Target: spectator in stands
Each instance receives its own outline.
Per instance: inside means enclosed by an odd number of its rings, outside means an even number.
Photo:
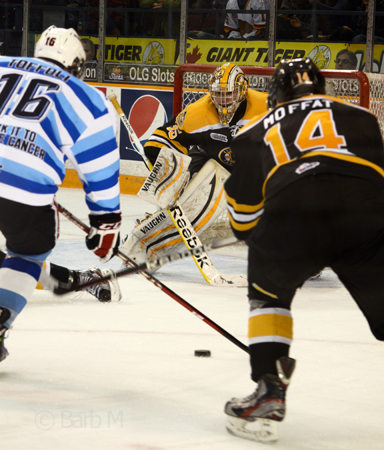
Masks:
[[[85,6],[87,10],[85,17],[85,22],[83,25],[83,31],[88,35],[98,35],[99,31],[99,15],[98,10],[99,4],[99,0],[86,0]],[[109,12],[106,16],[106,34],[110,36],[118,36],[122,34],[120,30],[112,18]],[[114,7],[110,4],[110,0],[108,0],[107,7]]]
[[[76,31],[79,20],[78,10],[74,8],[84,7],[84,0],[32,0],[31,3],[32,6],[30,14],[30,31],[42,32],[47,26],[52,25],[61,26],[67,28],[74,28]],[[73,11],[66,9],[67,8],[73,8],[75,9]],[[56,7],[54,8],[44,8],[46,7]],[[49,25],[45,22],[49,21]]]
[[[225,36],[224,26],[225,16],[225,11],[222,7],[220,0],[196,0],[190,7],[190,11],[193,9],[206,9],[208,13],[199,13],[189,12],[188,17],[188,37],[196,39],[207,39],[224,38]]]
[[[291,21],[292,27],[300,29],[300,35],[304,38],[311,38],[325,40],[340,40],[336,37],[339,35],[334,30],[348,29],[351,21],[349,15],[331,14],[324,15],[322,14],[315,14],[312,18],[309,24],[307,24],[298,18],[294,17]],[[353,0],[324,0],[324,3],[317,0],[308,0],[308,2],[312,4],[313,9],[321,10],[325,12],[337,11],[355,11]],[[351,41],[351,37],[347,40]]]
[[[87,62],[88,61],[92,60],[96,60],[95,47],[95,45],[92,40],[91,40],[87,38],[82,38],[81,40],[82,42],[86,57]]]
[[[329,37],[329,40],[334,41],[360,43],[366,43],[367,18],[368,0],[359,0],[359,5],[354,10],[358,12],[357,14],[351,16],[350,22],[334,29]],[[384,44],[384,16],[376,15],[375,22],[375,29],[374,44]],[[376,3],[376,11],[384,11],[384,0],[378,0]],[[359,14],[360,12],[364,12],[364,14]]]
[[[169,31],[169,14],[155,13],[151,18],[151,22],[153,23],[153,27],[151,31],[147,29],[147,33],[154,36],[179,37],[180,31],[180,11],[174,14],[172,10],[171,21],[171,26]],[[174,10],[180,10],[181,6],[181,0],[140,0],[139,5],[140,8],[159,10],[161,9]]]
[[[279,41],[281,39],[292,40],[301,40],[306,38],[309,34],[309,27],[312,15],[309,11],[308,14],[298,14],[293,15],[277,14],[276,37]],[[312,10],[312,4],[307,0],[283,0],[280,10]]]
[[[315,9],[327,12],[350,11],[354,11],[356,7],[353,0],[326,0],[322,2],[318,0],[309,0],[312,4]],[[325,18],[328,25],[327,29],[322,30],[319,26],[318,29],[322,32],[322,36],[331,34],[333,30],[341,26],[350,26],[352,16],[348,15],[328,14]],[[314,22],[312,25],[312,31],[314,31]],[[324,29],[324,23],[323,26]]]
[[[366,43],[367,25],[367,15],[355,15],[352,20],[352,28],[355,33],[355,35],[352,40],[353,43]],[[374,44],[384,44],[384,16],[376,16],[375,27]],[[357,9],[358,11],[362,11],[367,12],[368,8],[369,0],[361,0],[361,3]],[[376,0],[376,11],[384,11],[384,0]]]
[[[354,52],[346,50],[347,49],[341,49],[337,54],[335,61],[335,66],[336,70],[356,70],[357,64],[357,58]]]
[[[258,10],[270,10],[270,0],[229,0],[226,7],[227,11],[236,10],[253,11],[253,14],[241,13],[239,14],[227,12],[224,27],[225,30],[228,35],[228,39],[263,39],[265,35],[266,23],[266,13],[254,13]]]

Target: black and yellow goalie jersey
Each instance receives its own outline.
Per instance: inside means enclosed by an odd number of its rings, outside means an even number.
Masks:
[[[187,155],[191,146],[198,146],[207,159],[214,159],[230,171],[234,163],[230,147],[233,136],[254,117],[266,112],[267,108],[266,102],[267,94],[249,89],[245,99],[239,106],[230,124],[226,125],[221,124],[217,111],[208,94],[197,101],[189,105],[178,115],[166,124],[155,131],[144,146],[145,153],[153,165],[161,148],[165,146],[183,153]]]
[[[231,175],[225,185],[230,220],[235,235],[240,239],[247,239],[263,213],[264,202],[287,185],[304,177],[320,173],[333,173],[368,179],[377,184],[380,189],[384,189],[384,154],[382,137],[376,117],[368,110],[325,95],[304,97],[280,104],[276,108],[248,123],[232,141],[232,149],[236,163]]]

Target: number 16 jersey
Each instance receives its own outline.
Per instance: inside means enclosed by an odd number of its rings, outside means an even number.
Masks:
[[[114,212],[120,210],[119,195],[119,154],[115,137],[116,129],[116,116],[111,104],[101,92],[73,76],[57,65],[40,59],[0,57],[0,196],[13,201],[34,206],[42,206],[51,204],[55,194],[65,175],[65,161],[69,159],[83,183],[88,206],[92,213],[101,214]]]

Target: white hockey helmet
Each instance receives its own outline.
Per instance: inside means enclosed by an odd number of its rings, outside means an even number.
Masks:
[[[218,112],[220,122],[225,125],[231,121],[237,109],[246,96],[248,88],[248,81],[240,67],[230,63],[227,63],[217,68],[216,68],[210,78],[208,87],[211,99]]]
[[[57,63],[74,75],[78,78],[83,79],[85,71],[85,61],[86,57],[83,45],[76,31],[72,29],[57,28],[53,25],[44,31],[36,45],[34,55],[37,58],[47,59]]]

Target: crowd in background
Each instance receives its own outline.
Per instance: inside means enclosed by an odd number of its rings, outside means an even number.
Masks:
[[[278,7],[276,25],[276,41],[321,41],[351,43],[365,43],[367,32],[367,13],[369,0],[278,0]],[[218,39],[267,40],[268,34],[270,0],[187,0],[187,37],[195,39]],[[105,30],[107,36],[171,38],[178,39],[180,35],[181,0],[107,0],[106,5],[107,9]],[[59,27],[73,28],[82,36],[99,36],[99,0],[31,0],[29,18],[29,31],[34,34],[39,34],[50,25],[54,24]],[[9,56],[13,54],[12,46],[16,46],[15,55],[20,53],[23,24],[23,0],[0,0],[0,39],[3,43],[3,52],[7,47]],[[376,0],[375,5],[374,44],[384,44],[384,0]]]
[[[367,12],[369,0],[278,0],[278,7],[276,33],[276,40],[326,40],[336,42],[348,42],[365,43],[367,31]],[[188,0],[187,17],[187,26],[188,36],[193,38],[224,39],[265,39],[268,26],[270,4],[268,0]],[[179,38],[180,29],[180,18],[181,0],[107,0],[106,36],[146,36]],[[99,31],[99,0],[31,0],[29,28],[33,32],[41,32],[49,22],[56,21],[58,26],[75,28],[81,35],[97,36]],[[2,29],[14,29],[21,26],[22,0],[11,0],[7,2],[0,0],[0,24]],[[375,44],[384,43],[384,14],[384,0],[376,0],[375,29]]]

